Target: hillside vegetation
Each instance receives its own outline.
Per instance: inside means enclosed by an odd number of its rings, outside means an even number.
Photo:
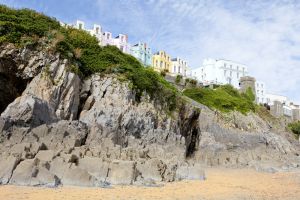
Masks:
[[[296,121],[298,122],[295,122],[288,124],[288,128],[298,137],[300,137],[300,121]]]
[[[24,9],[16,10],[0,5],[0,44],[7,43],[13,43],[20,47],[38,45],[41,39],[46,40],[50,48],[46,48],[50,51],[58,52],[63,56],[73,62],[72,70],[80,75],[84,78],[94,73],[99,72],[105,74],[113,73],[118,75],[123,80],[129,80],[132,84],[132,88],[136,90],[137,94],[137,99],[139,99],[144,91],[148,93],[152,99],[157,100],[166,105],[169,110],[175,109],[178,95],[175,88],[165,80],[162,76],[155,72],[150,68],[146,68],[137,60],[133,56],[122,53],[118,48],[110,46],[104,47],[99,46],[97,39],[85,31],[69,28],[61,27],[57,20],[28,9]]]
[[[220,86],[215,89],[205,88],[198,88],[186,89],[183,94],[200,103],[212,108],[219,110],[223,112],[229,112],[235,110],[245,114],[250,111],[255,111],[255,105],[254,101],[255,97],[251,89],[249,88],[246,93],[240,94],[238,90],[234,89],[231,85],[223,85],[225,86]]]

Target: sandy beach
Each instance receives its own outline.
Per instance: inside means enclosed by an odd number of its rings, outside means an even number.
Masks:
[[[248,169],[206,169],[207,180],[203,181],[185,181],[172,183],[168,183],[161,187],[122,186],[114,186],[111,188],[92,188],[70,187],[48,188],[32,187],[10,186],[0,186],[0,199],[3,200],[87,200],[124,200],[122,199],[139,200],[161,199],[168,200],[192,200],[209,199],[213,200],[230,199],[247,199],[254,200],[259,199],[268,200],[283,199],[296,200],[300,198],[300,172],[263,173]]]

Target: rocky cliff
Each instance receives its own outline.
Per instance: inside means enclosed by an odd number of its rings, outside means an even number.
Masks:
[[[232,113],[226,116],[188,99],[173,113],[168,113],[152,102],[151,98],[145,93],[138,102],[136,98],[135,91],[131,89],[129,82],[119,80],[118,76],[95,74],[83,80],[71,70],[73,63],[43,49],[17,48],[13,45],[9,44],[0,46],[0,110],[1,114],[0,123],[0,183],[4,184],[56,186],[61,185],[98,186],[106,186],[110,184],[141,184],[152,185],[159,182],[166,182],[185,179],[205,179],[203,166],[251,167],[272,172],[278,170],[286,170],[300,167],[299,146],[296,141],[286,135],[284,131],[271,129],[270,125],[255,114],[249,114],[245,116],[239,113]]]

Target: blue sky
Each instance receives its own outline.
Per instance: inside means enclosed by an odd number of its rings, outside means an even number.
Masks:
[[[178,56],[186,59],[193,68],[201,66],[203,58],[223,58],[239,62],[247,65],[251,76],[255,76],[257,80],[264,81],[269,92],[289,96],[292,101],[300,102],[300,1],[294,0],[217,0],[0,0],[0,3],[17,8],[25,7],[34,9],[68,23],[74,22],[78,19],[85,21],[90,28],[95,23],[99,24],[106,30],[111,31],[115,35],[119,33],[128,34],[130,43],[141,41],[147,42],[154,51],[163,49],[173,56]]]

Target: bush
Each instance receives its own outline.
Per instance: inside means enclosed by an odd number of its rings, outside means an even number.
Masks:
[[[180,83],[182,79],[182,75],[177,75],[175,81],[176,84],[179,84]]]
[[[244,114],[245,114],[250,111],[255,111],[255,105],[251,98],[246,94],[241,94],[235,89],[230,85],[223,85],[215,89],[205,88],[198,88],[186,89],[183,94],[193,99],[198,102],[203,104],[211,108],[214,108],[223,112],[227,112],[236,110]]]
[[[300,135],[300,121],[296,121],[298,122],[295,122],[288,124],[288,128],[295,134],[299,137]]]

